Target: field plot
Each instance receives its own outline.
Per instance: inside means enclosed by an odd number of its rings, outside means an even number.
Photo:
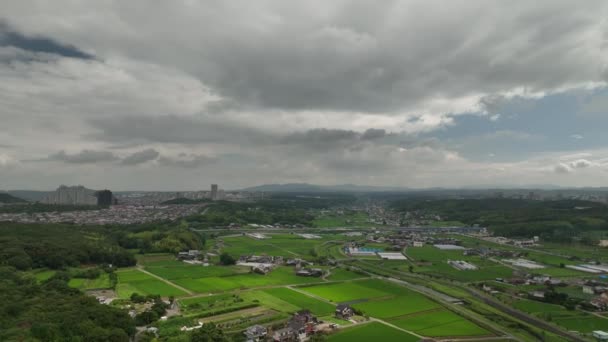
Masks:
[[[258,254],[263,254],[277,256],[282,256],[290,258],[295,257],[305,257],[310,256],[310,251],[315,249],[319,245],[320,241],[316,239],[306,239],[298,235],[284,234],[272,234],[270,239],[256,240],[246,236],[230,237],[224,238],[224,251],[237,257],[241,255]],[[338,238],[343,239],[343,236],[327,235],[322,235],[323,240]]]
[[[178,264],[174,264],[163,266],[146,266],[145,269],[150,272],[163,278],[171,280],[189,278],[217,277],[221,277],[246,273],[249,273],[251,267],[237,266],[228,267],[224,266],[211,266],[191,265],[177,261]]]
[[[329,275],[326,279],[330,281],[340,281],[356,279],[361,278],[366,278],[369,276],[363,273],[359,273],[354,271],[350,271],[342,268],[334,268],[329,272],[331,272],[330,277]]]
[[[241,309],[254,307],[259,305],[252,301],[244,298],[236,294],[223,294],[219,295],[187,298],[179,300],[180,307],[185,316],[190,317],[199,317],[236,311]]]
[[[361,212],[353,212],[349,213],[345,213],[344,215],[331,214],[319,215],[313,222],[313,226],[323,228],[344,227],[368,227],[377,226],[377,224],[372,223],[368,221],[369,217],[367,213]]]
[[[279,299],[297,307],[299,309],[308,309],[317,316],[321,316],[331,314],[335,311],[335,307],[332,305],[287,288],[276,288],[272,289],[264,290],[264,292]]]
[[[522,299],[514,303],[514,307],[522,311],[533,314],[544,319],[549,319],[553,322],[569,330],[578,331],[584,333],[589,333],[595,330],[608,330],[608,318],[604,318],[579,311],[569,311],[562,306]]]
[[[428,299],[422,295],[405,289],[404,293],[398,296],[383,300],[374,300],[356,304],[355,303],[354,307],[371,316],[384,319],[433,309],[441,307],[440,305]]]
[[[347,302],[377,298],[386,297],[391,295],[391,293],[379,288],[383,286],[378,286],[377,282],[385,284],[389,284],[378,280],[365,280],[361,281],[357,281],[341,283],[337,283],[318,285],[306,287],[301,287],[300,290],[304,291],[337,303]]]
[[[399,342],[413,342],[421,340],[418,337],[382,324],[377,322],[374,322],[346,328],[328,337],[328,342],[342,342],[365,341]]]
[[[116,290],[120,298],[126,298],[130,297],[132,293],[137,293],[143,295],[177,296],[186,295],[183,291],[151,276],[135,269],[118,270],[116,273],[118,277],[118,284]]]
[[[278,267],[266,275],[262,275],[254,273],[240,274],[224,276],[218,276],[195,278],[182,278],[173,280],[175,283],[192,291],[200,293],[213,293],[227,291],[237,289],[242,289],[266,286],[271,286],[313,283],[322,282],[323,280],[319,278],[305,277],[296,276],[292,267]],[[227,267],[229,270],[231,267]]]
[[[416,332],[421,335],[433,337],[442,337],[449,336],[454,337],[491,335],[491,333],[460,316],[445,309],[440,309],[388,320],[391,323],[404,329]]]
[[[464,256],[462,250],[440,250],[431,246],[425,246],[417,248],[408,248],[406,251],[407,256],[413,259],[414,268],[415,272],[446,277],[457,280],[467,282],[490,280],[497,278],[508,278],[512,276],[513,272],[511,268],[477,256]],[[479,270],[457,270],[447,263],[448,260],[461,260],[469,262],[479,267]],[[405,266],[400,269],[405,270]],[[432,264],[425,264],[430,262]]]
[[[82,290],[99,289],[103,289],[110,288],[111,284],[110,283],[109,275],[106,273],[102,273],[99,277],[94,279],[78,278],[74,278],[70,279],[68,284],[70,287],[77,288]]]
[[[33,276],[34,274],[34,276],[38,282],[42,282],[52,277],[56,272],[57,271],[51,270],[40,270],[38,271],[34,271]]]

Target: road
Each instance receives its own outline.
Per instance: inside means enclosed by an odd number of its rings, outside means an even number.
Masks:
[[[565,338],[569,341],[583,342],[587,342],[588,340],[554,326],[547,322],[514,309],[503,303],[491,297],[489,297],[477,291],[470,288],[465,288],[466,291],[474,297],[489,305],[507,313],[512,316],[539,328],[543,329]]]

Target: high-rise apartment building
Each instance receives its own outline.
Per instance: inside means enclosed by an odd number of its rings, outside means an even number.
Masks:
[[[217,200],[218,194],[218,185],[216,184],[211,184],[211,199],[213,200]]]

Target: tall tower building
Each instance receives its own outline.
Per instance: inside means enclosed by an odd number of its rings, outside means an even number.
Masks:
[[[216,184],[211,184],[211,199],[213,200],[217,200],[218,192],[218,185]]]
[[[109,190],[100,190],[102,191],[97,191],[95,194],[97,198],[97,205],[100,206],[109,206],[113,204],[113,195],[111,191]]]

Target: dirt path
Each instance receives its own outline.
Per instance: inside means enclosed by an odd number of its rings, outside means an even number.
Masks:
[[[137,265],[137,269],[141,272],[153,277],[171,286],[179,289],[185,292],[191,296],[195,293],[191,291],[172,282],[166,279],[149,272],[144,269],[142,265]]]
[[[393,328],[407,333],[415,336],[421,339],[425,339],[427,337],[418,334],[412,331],[407,330],[399,327],[383,320],[371,317],[370,316],[370,321],[375,321],[377,322]]]

